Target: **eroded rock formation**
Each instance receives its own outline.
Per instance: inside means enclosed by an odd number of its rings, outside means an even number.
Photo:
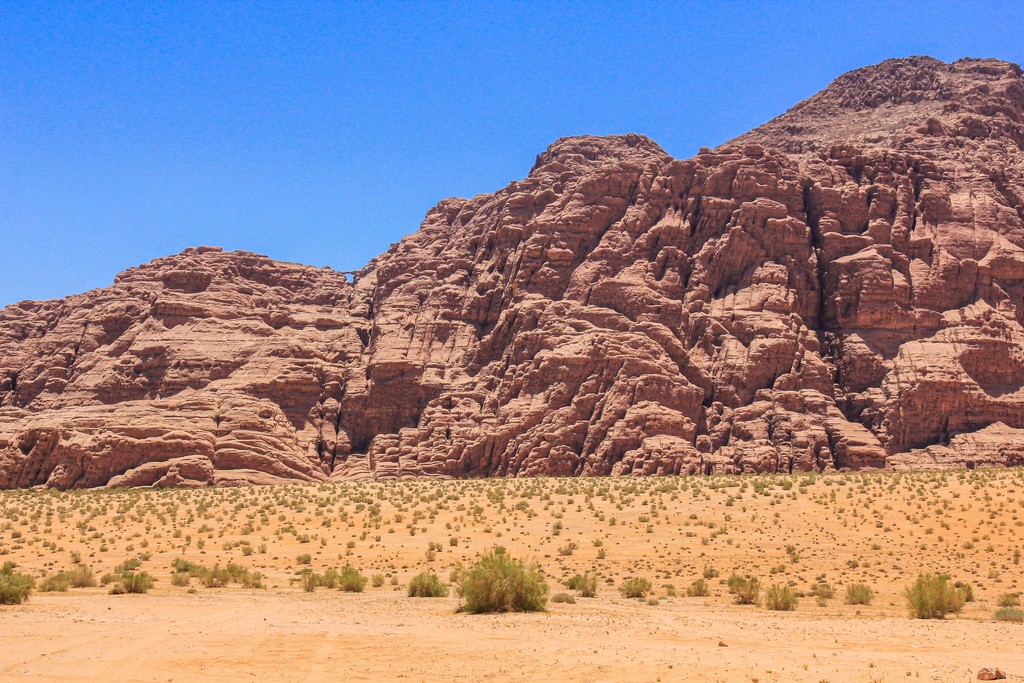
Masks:
[[[491,195],[442,201],[418,229],[354,275],[282,263],[249,253],[197,248],[127,271],[111,287],[57,301],[16,303],[0,312],[0,487],[177,486],[365,477],[656,474],[1024,464],[1024,77],[1018,66],[998,61],[909,58],[853,71],[782,116],[715,150],[677,161],[642,135],[562,138],[541,155],[527,177]]]

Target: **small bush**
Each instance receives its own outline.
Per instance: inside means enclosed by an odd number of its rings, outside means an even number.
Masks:
[[[301,565],[310,565],[312,562],[312,558],[310,554],[306,553],[305,554],[301,554],[296,557],[296,562]]]
[[[764,600],[765,607],[769,610],[778,611],[791,611],[796,609],[798,599],[794,591],[790,586],[782,584],[775,584],[766,590]]]
[[[333,589],[337,587],[340,579],[340,574],[337,569],[332,568],[328,568],[324,573],[318,577],[317,586],[321,586],[328,589]],[[311,570],[303,570],[306,572],[312,573]]]
[[[371,576],[371,583],[373,587],[378,588],[383,586],[385,581],[384,574],[377,573]]]
[[[551,602],[555,603],[568,604],[576,604],[575,596],[565,592],[561,592],[555,594],[551,596]]]
[[[226,568],[222,568],[218,563],[211,569],[202,570],[201,578],[205,587],[210,588],[218,588],[227,586],[231,579],[231,575]]]
[[[184,572],[174,572],[171,576],[171,585],[179,587],[186,587],[190,585],[191,579],[191,575]]]
[[[642,598],[646,597],[647,593],[651,591],[652,586],[649,580],[639,577],[630,577],[625,579],[619,589],[620,594],[625,598]]]
[[[758,579],[753,577],[743,577],[733,574],[728,581],[728,586],[731,593],[733,593],[736,604],[745,605],[756,603],[760,592],[760,584]]]
[[[964,604],[964,596],[955,586],[949,583],[949,577],[941,574],[921,574],[914,585],[906,590],[908,605],[912,617],[922,619],[941,619],[948,613],[960,611]]]
[[[447,597],[448,593],[448,586],[442,582],[434,572],[430,571],[426,571],[415,576],[410,582],[407,589],[407,593],[408,597],[420,597],[424,598]]]
[[[306,592],[314,592],[316,588],[322,585],[322,577],[311,570],[305,570],[300,574],[301,585],[305,593]]]
[[[968,583],[961,581],[954,582],[954,587],[961,595],[965,603],[974,601],[973,587]]]
[[[513,612],[526,612],[543,611],[547,602],[549,589],[536,565],[528,566],[521,561],[511,558],[502,547],[497,547],[480,556],[473,566],[459,574],[458,592],[463,601],[459,609],[471,613]]]
[[[597,591],[597,577],[589,573],[578,574],[571,578],[566,582],[566,586],[570,589],[579,591],[581,597],[590,598],[596,597]]]
[[[705,597],[709,595],[709,589],[705,579],[701,578],[693,581],[686,591],[686,595],[689,597]]]
[[[23,603],[28,597],[35,583],[34,579],[28,575],[14,570],[16,566],[13,562],[5,562],[0,571],[0,604],[9,605],[17,605]]]
[[[91,568],[81,564],[79,564],[67,572],[70,579],[72,588],[88,588],[97,586],[97,581]]]
[[[154,578],[146,572],[124,571],[119,575],[118,580],[110,594],[146,594],[155,582]]]
[[[67,592],[71,586],[71,578],[69,574],[62,571],[46,576],[39,582],[38,587],[39,592]]]
[[[1004,607],[997,610],[994,617],[996,621],[1003,621],[1015,623],[1024,623],[1024,610],[1012,607]]]
[[[846,589],[846,595],[845,602],[849,605],[870,605],[874,598],[874,591],[868,586],[864,584],[849,584]]]
[[[1015,593],[1006,593],[1001,596],[998,601],[998,607],[1017,607],[1021,604],[1019,595]]]
[[[812,590],[815,597],[821,600],[828,600],[835,597],[835,590],[829,583],[822,581],[815,584]]]
[[[341,571],[338,581],[338,585],[341,591],[346,592],[363,592],[368,581],[369,580],[357,570],[350,566],[346,565]]]

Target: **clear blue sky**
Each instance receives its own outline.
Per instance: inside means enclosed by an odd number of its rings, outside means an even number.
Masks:
[[[274,2],[0,2],[0,305],[28,298],[51,298],[106,285],[124,268],[201,243],[255,251],[286,260],[353,270],[417,227],[427,209],[443,197],[491,192],[526,174],[538,153],[559,136],[643,132],[679,158],[720,143],[775,116],[848,70],[897,56],[928,54],[949,61],[966,55],[1024,62],[1024,2],[683,2],[359,3]]]

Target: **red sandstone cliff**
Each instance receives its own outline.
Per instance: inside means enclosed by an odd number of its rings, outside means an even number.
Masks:
[[[343,274],[212,249],[194,249],[124,272],[113,286],[51,302],[23,302],[0,311],[0,487],[223,484],[351,477],[644,474],[1024,464],[1024,77],[1019,66],[996,61],[910,58],[853,71],[777,119],[713,151],[676,161],[642,135],[562,138],[541,155],[527,178],[491,195],[444,201],[429,212],[422,226],[349,280]]]

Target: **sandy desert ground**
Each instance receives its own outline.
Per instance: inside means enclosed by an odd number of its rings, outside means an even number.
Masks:
[[[983,666],[1000,666],[1011,680],[1024,676],[1024,624],[994,621],[992,616],[1006,595],[1024,591],[1021,556],[1024,546],[1024,470],[985,471],[631,479],[540,479],[358,483],[179,491],[13,491],[0,494],[0,557],[39,579],[81,563],[101,578],[129,559],[158,580],[146,595],[110,595],[109,586],[34,593],[24,605],[0,607],[0,681],[480,680],[699,681],[967,681]],[[577,572],[598,575],[598,596],[550,606],[545,613],[476,616],[456,613],[459,598],[407,598],[405,586],[413,575],[430,568],[447,581],[453,569],[496,545],[541,565],[554,594]],[[910,619],[903,592],[921,572],[941,572],[972,585],[975,599],[945,621]],[[788,583],[802,596],[795,612],[736,604],[724,581],[733,573],[755,576],[764,587]],[[172,562],[178,558],[207,567],[236,565],[259,575],[263,587],[172,585]],[[373,578],[362,593],[302,588],[302,571],[323,572],[346,564]],[[655,588],[647,599],[625,599],[616,589],[631,575],[649,579]],[[876,592],[870,605],[846,605],[845,588],[864,583]],[[710,596],[686,597],[687,587],[706,575]],[[814,586],[825,581],[835,590],[832,599],[816,599]]]

